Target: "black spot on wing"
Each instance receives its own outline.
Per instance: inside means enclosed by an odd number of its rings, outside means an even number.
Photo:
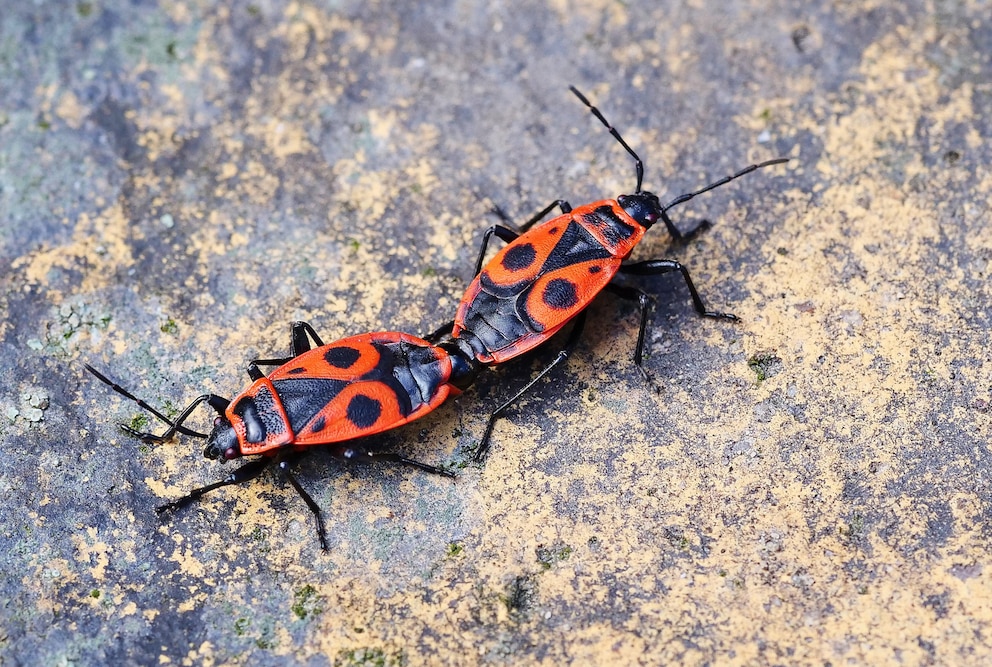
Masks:
[[[347,407],[347,418],[357,427],[361,429],[366,429],[374,425],[379,419],[382,413],[382,406],[379,401],[364,395],[358,394],[351,399]]]
[[[540,276],[576,264],[613,257],[609,251],[587,230],[575,222],[569,222],[555,246],[533,278],[506,284],[495,283],[485,269],[479,276],[482,289],[500,300],[515,300],[527,291]],[[472,305],[472,309],[475,309],[481,293]]]
[[[562,278],[555,278],[548,282],[542,295],[542,299],[545,304],[551,308],[559,310],[565,310],[574,306],[578,301],[577,286],[572,282]]]
[[[328,364],[336,368],[345,369],[350,368],[361,356],[361,352],[354,348],[346,346],[336,346],[327,350],[324,357]]]
[[[396,378],[397,368],[401,369],[406,365],[405,350],[407,344],[398,341],[391,343],[375,342],[373,344],[379,356],[376,366],[358,379],[362,382],[372,382],[386,385],[395,397],[400,413],[405,417],[412,411],[410,393]]]
[[[529,243],[518,245],[512,245],[508,248],[501,261],[502,266],[508,271],[512,272],[525,269],[532,265],[536,258],[537,254],[533,245]]]

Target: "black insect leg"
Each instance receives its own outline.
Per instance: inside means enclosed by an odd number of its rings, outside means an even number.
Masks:
[[[564,215],[572,211],[571,205],[567,201],[560,199],[552,202],[543,209],[519,226],[519,231],[500,225],[495,225],[486,230],[481,246],[474,274],[477,275],[481,272],[490,240],[494,234],[505,242],[509,243],[517,239],[520,235],[542,219],[557,206]],[[499,206],[493,206],[493,212],[509,224],[509,218]]]
[[[226,486],[240,484],[255,479],[275,460],[270,457],[263,457],[244,464],[237,468],[229,475],[221,480],[193,490],[187,494],[175,500],[159,506],[155,508],[159,514],[172,510],[177,510],[186,506],[197,500],[205,494],[216,489]]]
[[[676,206],[684,203],[702,194],[724,185],[745,175],[762,168],[788,162],[788,158],[778,158],[757,164],[753,164],[740,170],[734,174],[716,181],[696,191],[679,195],[661,209],[660,218],[664,223],[670,234],[679,241],[685,241],[689,240],[711,224],[707,221],[703,220],[697,223],[693,228],[686,232],[680,232],[667,214],[667,211]]]
[[[578,341],[584,326],[586,318],[586,311],[582,311],[574,320],[574,325],[563,348],[551,363],[547,366],[511,398],[498,407],[490,416],[480,443],[473,457],[474,462],[481,462],[488,450],[491,436],[496,422],[511,406],[554,368],[569,357]]]
[[[456,477],[453,473],[431,465],[407,458],[392,452],[378,452],[372,451],[360,445],[352,444],[340,444],[329,446],[331,454],[342,461],[368,464],[378,461],[392,462],[410,466],[426,472],[452,478]]]
[[[711,222],[706,219],[698,220],[694,226],[684,232],[680,231],[665,211],[661,210],[659,217],[664,223],[670,235],[679,243],[685,243],[692,240],[701,232],[711,227]]]
[[[519,226],[520,233],[525,232],[545,217],[557,206],[560,210],[561,214],[569,214],[572,210],[572,206],[565,200],[559,199],[552,202]]]
[[[267,467],[276,462],[280,472],[289,482],[304,501],[315,518],[318,536],[322,550],[328,550],[325,526],[319,506],[298,482],[289,469],[290,464],[298,458],[298,453],[291,453],[281,458],[264,457],[251,461],[237,468],[229,475],[221,480],[193,490],[187,494],[175,500],[154,508],[159,514],[180,509],[196,501],[207,493],[222,487],[241,484],[256,479]]]
[[[637,301],[640,314],[640,320],[637,340],[633,357],[636,367],[645,381],[653,388],[656,393],[661,393],[662,389],[648,373],[642,364],[642,358],[650,303],[651,299],[646,293],[639,289],[610,282],[605,289],[624,299]]]
[[[733,321],[739,321],[738,317],[732,314],[706,310],[696,288],[693,283],[688,271],[683,265],[676,261],[663,259],[654,259],[634,263],[621,265],[619,272],[634,275],[657,275],[675,271],[679,271],[690,293],[695,310],[702,316]]]
[[[304,321],[294,321],[291,326],[292,348],[292,354],[297,357],[311,349],[310,341],[306,338],[308,334],[316,347],[322,347],[324,344],[320,337],[309,323]]]
[[[435,330],[423,337],[423,339],[433,344],[439,341],[444,336],[451,333],[454,325],[454,320],[445,323]]]
[[[651,380],[647,376],[641,365],[650,302],[650,298],[646,293],[639,289],[627,286],[621,285],[611,282],[606,285],[605,289],[624,299],[637,301],[640,315],[640,321],[637,340],[633,358],[635,365],[639,368],[646,379]]]
[[[247,369],[248,373],[253,382],[265,376],[258,367],[263,366],[280,366],[311,349],[310,341],[307,337],[308,333],[317,347],[323,346],[323,342],[309,323],[295,320],[292,324],[291,337],[291,350],[292,356],[283,358],[271,359],[257,359],[249,362]]]
[[[278,466],[281,473],[290,483],[306,504],[315,519],[318,537],[322,550],[327,551],[328,547],[326,539],[326,529],[320,508],[317,504],[296,479],[289,468],[290,464],[298,457],[292,454],[278,461]]]
[[[118,393],[133,401],[140,407],[153,415],[169,426],[168,430],[161,435],[138,431],[124,424],[120,425],[121,429],[130,435],[146,442],[162,442],[170,439],[177,433],[205,439],[207,435],[181,425],[201,402],[207,402],[214,410],[223,415],[229,403],[228,399],[212,394],[205,394],[198,397],[186,407],[177,419],[173,421],[141,399],[138,398],[122,387],[109,379],[88,364],[84,364],[85,368],[98,379],[109,386]]]
[[[498,225],[494,225],[486,230],[481,244],[476,266],[473,276],[477,276],[481,272],[484,262],[490,239],[494,234],[507,243],[511,242],[519,237],[519,233],[509,228]]]

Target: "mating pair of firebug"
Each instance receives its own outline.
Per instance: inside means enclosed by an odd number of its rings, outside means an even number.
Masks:
[[[647,276],[679,271],[688,289],[695,309],[701,316],[736,321],[737,316],[707,310],[684,265],[669,259],[624,262],[649,228],[660,220],[676,240],[688,240],[707,224],[701,222],[687,232],[680,231],[667,214],[670,209],[753,171],[788,161],[779,158],[753,165],[662,205],[656,194],[642,190],[643,162],[596,108],[574,86],[570,89],[635,160],[636,186],[634,193],[573,208],[564,200],[555,200],[516,230],[497,224],[485,232],[473,280],[462,299],[453,320],[425,339],[400,332],[365,333],[325,345],[309,323],[293,323],[291,357],[254,360],[247,366],[252,385],[231,400],[210,393],[199,396],[173,421],[87,364],[90,373],[170,426],[161,436],[124,427],[125,432],[146,442],[164,442],[177,434],[206,439],[205,457],[222,461],[255,456],[225,478],[157,508],[160,513],[184,507],[214,489],[251,480],[274,463],[313,513],[321,548],[328,549],[322,512],[291,472],[291,464],[311,446],[325,446],[334,456],[351,462],[392,461],[453,478],[451,472],[380,449],[367,438],[416,420],[471,385],[485,368],[514,359],[548,340],[571,321],[573,328],[558,355],[521,390],[498,407],[490,416],[474,458],[480,462],[487,451],[495,422],[511,405],[572,352],[582,330],[588,305],[604,289],[639,302],[640,326],[634,353],[635,365],[641,366],[649,300],[644,291],[612,282],[617,273]],[[208,435],[183,426],[200,403],[206,403],[218,413]],[[487,248],[493,234],[508,244],[485,264]],[[562,214],[540,223],[556,206]],[[259,367],[275,367],[267,376]]]

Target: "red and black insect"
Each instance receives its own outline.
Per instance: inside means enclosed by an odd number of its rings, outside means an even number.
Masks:
[[[736,315],[706,310],[686,268],[676,260],[660,259],[624,263],[647,230],[661,220],[675,239],[688,239],[709,223],[702,222],[688,232],[680,232],[667,213],[670,209],[758,169],[783,163],[788,159],[775,159],[755,164],[693,192],[682,194],[663,206],[656,195],[642,189],[644,163],[603,116],[574,86],[570,89],[634,159],[637,179],[634,193],[573,208],[564,200],[556,200],[521,226],[521,232],[496,224],[485,233],[476,267],[476,276],[459,305],[451,336],[467,342],[479,362],[486,364],[501,363],[520,355],[549,339],[570,321],[577,317],[604,288],[639,302],[641,322],[634,354],[635,363],[640,368],[647,318],[648,297],[642,291],[611,282],[617,274],[654,275],[679,271],[689,291],[695,309],[701,316],[737,321]],[[494,422],[509,405],[532,386],[533,382],[493,413],[475,458],[483,457]],[[509,243],[483,268],[487,246],[493,234]],[[534,381],[568,356],[568,345]],[[535,226],[556,206],[563,214]],[[581,330],[582,320],[576,320],[574,329]],[[579,335],[573,331],[570,343]]]
[[[254,360],[247,367],[253,384],[232,400],[208,393],[197,397],[174,422],[88,365],[86,370],[170,426],[162,435],[140,432],[123,425],[124,431],[147,442],[162,442],[179,433],[207,440],[203,456],[223,462],[247,456],[260,456],[238,468],[222,480],[194,490],[180,498],[156,508],[159,513],[184,507],[208,492],[221,487],[250,481],[274,462],[314,515],[321,547],[327,549],[325,528],[319,507],[290,472],[289,465],[308,447],[323,445],[337,458],[357,462],[388,461],[409,465],[431,473],[452,477],[452,473],[358,441],[415,420],[438,407],[448,396],[458,394],[474,381],[482,366],[457,343],[450,340],[436,344],[408,334],[388,332],[362,334],[324,345],[309,323],[293,323],[291,358]],[[182,426],[200,403],[206,403],[218,413],[209,435]],[[259,366],[278,366],[266,377]],[[317,346],[311,348],[309,336]]]

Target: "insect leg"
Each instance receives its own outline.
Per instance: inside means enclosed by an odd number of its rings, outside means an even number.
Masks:
[[[185,495],[175,500],[156,507],[155,511],[160,514],[172,510],[177,510],[186,506],[197,500],[206,493],[225,486],[240,484],[255,479],[275,460],[270,457],[264,457],[249,462],[237,468],[229,475],[221,480],[193,490]]]
[[[568,202],[561,198],[552,202],[543,209],[519,226],[519,231],[500,225],[494,225],[485,231],[475,271],[473,275],[477,275],[481,272],[490,240],[494,234],[507,243],[514,241],[524,232],[541,220],[555,207],[559,207],[563,214],[571,213],[572,207]],[[511,223],[505,212],[498,206],[493,206],[493,212],[506,222]]]
[[[480,463],[484,458],[489,448],[491,436],[496,422],[506,411],[510,407],[556,366],[568,358],[576,345],[583,329],[586,318],[586,311],[582,311],[574,320],[573,328],[563,348],[554,360],[512,397],[497,408],[489,417],[483,436],[472,460]]]
[[[322,550],[327,551],[328,547],[326,539],[326,530],[320,507],[300,484],[290,470],[288,466],[298,457],[292,454],[283,458],[278,461],[278,467],[283,476],[287,479],[306,504],[308,508],[315,518],[318,537]]]
[[[416,468],[426,472],[452,478],[456,477],[453,473],[431,465],[407,458],[392,452],[378,452],[372,451],[360,445],[351,444],[330,445],[330,450],[333,456],[347,462],[370,463],[377,461],[384,461],[398,463]]]
[[[604,288],[624,299],[637,301],[640,314],[640,321],[637,341],[635,346],[634,357],[634,361],[643,374],[645,373],[641,367],[643,349],[650,302],[650,298],[646,293],[639,289],[610,282]]]
[[[733,321],[739,321],[738,317],[732,314],[706,310],[696,288],[693,283],[688,271],[682,264],[674,260],[658,259],[653,259],[634,263],[621,265],[619,272],[634,275],[658,275],[675,271],[679,271],[690,293],[695,310],[702,316]]]
[[[565,200],[559,199],[552,202],[543,209],[519,226],[520,231],[524,232],[541,220],[554,208],[558,207],[563,215],[572,212],[572,206]]]
[[[309,323],[295,320],[292,324],[291,337],[291,346],[292,356],[288,357],[272,359],[257,359],[248,363],[247,371],[253,382],[265,376],[258,367],[263,366],[281,366],[311,349],[308,333],[317,347],[323,346],[323,342]]]
[[[443,335],[451,333],[454,325],[454,320],[447,322],[429,334],[423,337],[424,339],[431,343],[435,343],[440,340]]]
[[[476,276],[481,272],[490,240],[494,234],[504,241],[509,243],[519,237],[519,233],[509,228],[498,225],[494,225],[486,230],[484,234],[479,253],[475,270],[473,275]]]
[[[308,322],[300,321],[294,321],[292,324],[292,353],[294,357],[303,354],[311,349],[311,345],[307,338],[308,333],[316,347],[322,347],[324,344],[319,336]]]

